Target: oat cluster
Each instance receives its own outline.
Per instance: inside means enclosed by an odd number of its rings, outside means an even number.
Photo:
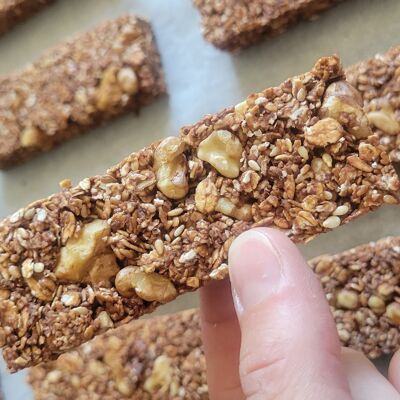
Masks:
[[[400,161],[400,47],[391,48],[387,53],[377,55],[373,58],[355,65],[347,69],[346,74],[350,82],[361,93],[369,121],[374,130],[380,137],[380,143],[386,147],[386,151],[390,153],[392,160],[398,162]]]
[[[167,138],[129,156],[103,175],[84,179],[74,188],[68,180],[61,182],[63,191],[18,211],[0,224],[0,345],[10,370],[15,371],[58,356],[112,327],[116,327],[153,310],[159,305],[170,301],[180,294],[193,290],[213,279],[221,279],[227,275],[227,251],[237,234],[256,226],[270,226],[283,230],[294,241],[305,242],[384,204],[396,204],[400,183],[378,138],[373,136],[356,91],[345,81],[339,59],[329,56],[318,61],[309,73],[287,80],[281,85],[249,96],[246,100],[217,114],[207,116],[196,124],[182,128],[179,137]]]
[[[273,36],[283,32],[291,25],[302,19],[311,19],[321,12],[337,4],[340,0],[254,0],[250,1],[244,0],[192,0],[199,10],[202,18],[202,30],[206,39],[219,48],[235,52],[256,42],[266,36]]]
[[[206,363],[201,341],[201,331],[197,309],[173,315],[134,322],[97,338],[74,351],[63,355],[56,361],[38,366],[30,370],[29,381],[33,386],[36,400],[58,399],[67,400],[118,400],[122,399],[133,400],[173,400],[178,399],[209,400],[206,376]]]
[[[59,45],[46,53],[35,63],[25,68],[22,72],[0,78],[0,168],[4,168],[25,160],[38,153],[47,151],[59,144],[101,123],[125,112],[138,110],[141,106],[146,105],[165,92],[165,86],[159,55],[150,25],[147,21],[131,16],[123,16],[100,25],[92,31]]]

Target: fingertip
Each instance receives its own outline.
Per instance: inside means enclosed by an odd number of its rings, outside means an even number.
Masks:
[[[396,389],[400,392],[400,350],[398,350],[393,356],[390,362],[388,372],[388,378],[389,380]]]

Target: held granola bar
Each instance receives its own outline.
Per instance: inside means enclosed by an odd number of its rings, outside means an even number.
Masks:
[[[35,400],[54,399],[73,400],[77,398],[81,400],[103,399],[116,400],[122,398],[133,399],[171,399],[175,398],[208,399],[205,357],[203,351],[198,310],[192,310],[173,315],[139,321],[124,326],[99,337],[75,351],[61,356],[57,361],[37,366],[30,371],[29,380],[35,392]],[[320,278],[335,319],[342,344],[363,352],[373,358],[396,351],[400,346],[400,304],[398,296],[400,289],[400,237],[391,237],[360,246],[336,255],[325,255],[311,260],[310,265]]]
[[[21,73],[0,78],[0,169],[28,159],[35,154],[46,151],[102,122],[128,111],[135,110],[151,102],[166,91],[159,56],[149,22],[132,16],[124,16],[102,24],[92,31],[60,45],[46,53],[35,63],[29,66]]]
[[[15,25],[20,22],[26,19],[46,6],[55,0],[0,0],[0,34],[4,33],[11,29]]]
[[[84,179],[73,189],[67,181],[62,182],[63,191],[20,210],[0,224],[0,316],[0,342],[7,365],[13,371],[50,359],[90,339],[100,332],[153,311],[158,305],[171,301],[178,295],[195,289],[212,279],[220,279],[227,274],[226,258],[229,245],[237,235],[253,226],[271,226],[284,230],[293,241],[304,242],[372,210],[384,203],[397,204],[400,183],[387,155],[371,132],[356,91],[344,80],[342,68],[337,56],[320,59],[309,73],[287,80],[281,85],[250,96],[243,102],[182,129],[179,137],[167,138],[131,155],[104,175]]]
[[[76,350],[63,355],[56,361],[41,365],[32,369],[28,379],[33,387],[36,400],[54,399],[75,400],[118,400],[122,399],[137,400],[164,400],[179,399],[202,400],[209,399],[206,375],[206,364],[202,346],[199,316],[197,309],[173,315],[164,316],[135,322],[100,336]]]
[[[378,54],[373,58],[355,65],[347,69],[347,75],[349,80],[359,91],[362,95],[368,118],[373,128],[381,138],[381,142],[387,149],[394,161],[400,162],[400,46],[391,49],[386,54]]]
[[[302,19],[309,19],[321,12],[337,4],[340,0],[254,0],[250,1],[244,0],[192,0],[201,13],[203,34],[209,42],[222,49],[232,51],[237,51],[254,43],[266,36],[272,36],[283,32],[291,25]]]

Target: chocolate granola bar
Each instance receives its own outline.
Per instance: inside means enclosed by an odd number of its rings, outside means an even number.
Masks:
[[[37,366],[30,371],[29,380],[35,392],[35,400],[46,400],[51,395],[53,400],[96,399],[168,399],[176,398],[199,399],[208,399],[205,356],[203,350],[198,311],[192,310],[173,315],[138,321],[107,333],[84,345],[77,350],[61,356],[57,361]],[[400,290],[400,237],[391,237],[360,246],[336,255],[325,255],[311,260],[310,265],[320,278],[333,312],[342,344],[363,352],[373,358],[396,351],[400,346],[400,303],[398,297]]]
[[[33,368],[28,378],[34,390],[36,400],[54,399],[75,400],[118,400],[122,399],[137,400],[187,399],[194,400],[205,400],[209,398],[206,377],[205,358],[202,347],[198,310],[191,310],[172,315],[137,321],[103,335],[84,345],[77,350],[63,355],[56,361]]]
[[[179,137],[169,137],[129,156],[103,175],[84,179],[74,188],[67,180],[62,182],[63,191],[18,211],[0,224],[0,342],[7,365],[13,371],[45,361],[77,346],[101,332],[153,311],[159,305],[171,301],[178,295],[195,289],[213,279],[222,279],[227,273],[226,257],[230,244],[238,234],[254,226],[270,226],[284,230],[295,242],[304,242],[350,221],[384,204],[397,204],[400,183],[385,151],[371,132],[357,93],[345,80],[338,57],[326,57],[318,61],[309,73],[287,80],[281,85],[249,96],[246,100],[217,114],[207,116],[196,124],[182,128]]]
[[[358,89],[363,98],[368,118],[373,128],[381,138],[381,142],[391,154],[392,160],[400,162],[400,46],[391,49],[386,54],[378,54],[373,58],[355,65],[347,69],[347,76],[352,85]]]
[[[400,237],[391,237],[363,245],[336,255],[327,255],[315,258],[309,263],[320,278],[336,322],[339,335],[343,345],[364,352],[369,358],[376,358],[383,354],[390,354],[400,348],[400,297]]]
[[[20,22],[26,19],[46,6],[55,0],[0,0],[0,34],[1,34],[9,30],[15,25]]]
[[[92,31],[62,44],[47,52],[36,62],[20,73],[0,78],[0,169],[27,159],[35,154],[49,150],[58,144],[86,131],[90,128],[125,112],[134,111],[149,103],[166,91],[159,56],[149,22],[132,16],[123,16],[103,24]]]
[[[192,0],[201,13],[203,34],[209,42],[222,49],[232,51],[236,51],[255,43],[265,36],[272,36],[283,32],[291,25],[302,19],[310,19],[319,13],[337,4],[340,0],[254,0],[250,1],[244,0]]]

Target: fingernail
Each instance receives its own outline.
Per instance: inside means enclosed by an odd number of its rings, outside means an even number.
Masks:
[[[278,253],[268,236],[257,229],[243,233],[233,243],[229,252],[229,267],[233,298],[237,314],[240,315],[263,301],[271,294],[277,291],[283,278],[282,263]]]

